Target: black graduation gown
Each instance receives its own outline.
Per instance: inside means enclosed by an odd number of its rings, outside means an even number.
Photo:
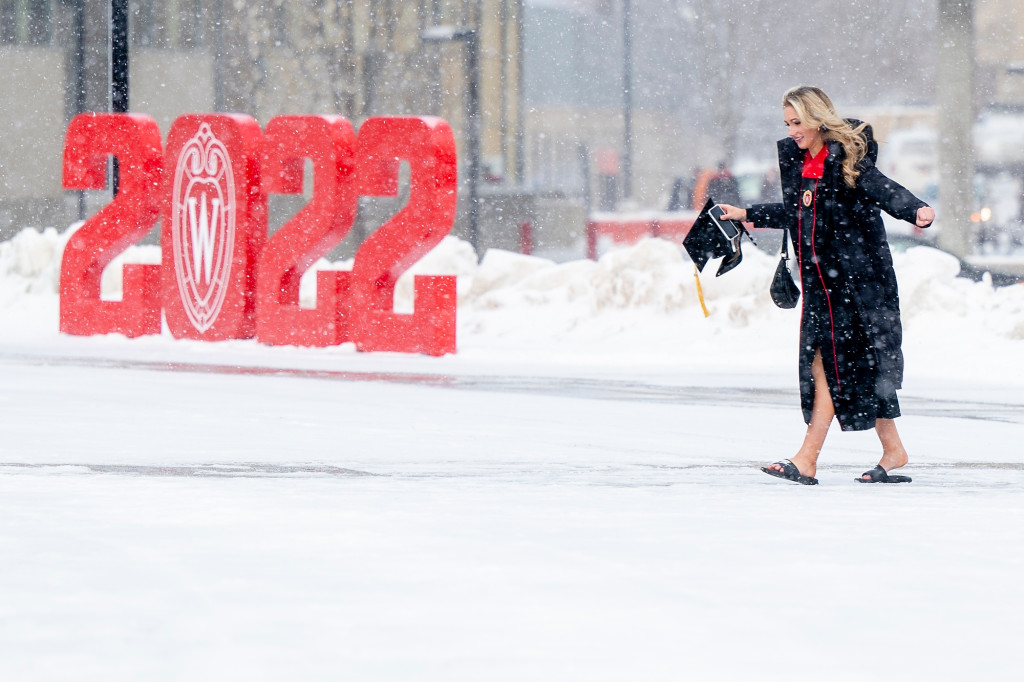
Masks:
[[[801,220],[802,171],[805,153],[789,137],[778,142],[783,200],[782,204],[759,204],[748,209],[748,218],[758,227],[788,229],[797,247],[803,288],[799,373],[804,422],[810,423],[814,393],[811,365],[816,349],[821,351],[826,380],[842,430],[872,429],[877,418],[892,418],[900,414],[895,391],[903,385],[902,333],[897,285],[880,210],[914,224],[918,208],[928,205],[882,174],[874,165],[878,150],[868,127],[865,132],[868,138],[868,154],[859,166],[861,172],[855,188],[845,184],[841,167],[844,151],[838,142],[828,142],[828,153],[809,220]]]

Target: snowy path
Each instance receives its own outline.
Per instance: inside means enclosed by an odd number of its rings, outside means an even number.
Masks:
[[[233,361],[218,348],[203,359],[160,363],[111,351],[101,356],[16,348],[0,352],[0,403],[4,413],[0,463],[0,679],[11,680],[366,680],[907,680],[1018,679],[1024,658],[1018,640],[1024,629],[1024,471],[1018,453],[1024,407],[1009,400],[951,400],[939,391],[906,395],[901,429],[914,457],[910,486],[864,486],[851,480],[878,458],[871,434],[832,434],[815,489],[782,483],[759,473],[757,464],[788,455],[803,430],[786,377],[754,384],[735,376],[713,392],[699,375],[690,382],[610,379],[597,372],[562,376],[502,374],[502,367],[388,358],[348,359],[329,369],[294,364],[280,372]]]

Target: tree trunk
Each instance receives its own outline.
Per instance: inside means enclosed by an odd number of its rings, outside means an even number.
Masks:
[[[942,247],[963,257],[973,250],[972,224],[970,218],[974,205],[973,179],[975,174],[972,132],[975,115],[973,84],[974,50],[973,0],[939,0],[937,85],[936,96],[938,107],[940,227],[939,242]]]

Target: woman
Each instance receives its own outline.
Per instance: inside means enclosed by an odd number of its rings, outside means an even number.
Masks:
[[[749,210],[723,204],[726,218],[753,222],[755,226],[788,229],[795,245],[803,294],[799,368],[802,408],[808,428],[802,446],[793,457],[761,468],[768,474],[804,484],[816,484],[816,463],[833,418],[837,418],[843,430],[875,429],[884,451],[878,465],[857,480],[864,482],[910,482],[910,477],[889,474],[909,461],[894,420],[900,413],[895,390],[901,387],[903,370],[902,341],[897,285],[879,209],[921,227],[928,227],[936,217],[933,209],[876,169],[877,146],[868,125],[839,117],[829,97],[817,87],[800,86],[785,93],[782,108],[789,137],[778,142],[783,203],[753,205]]]

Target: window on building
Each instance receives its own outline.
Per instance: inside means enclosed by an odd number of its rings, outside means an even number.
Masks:
[[[202,47],[204,42],[204,5],[212,11],[212,2],[201,0],[131,0],[129,7],[130,11],[130,33],[133,46],[171,49],[189,49]]]
[[[585,153],[582,141],[573,135],[550,132],[539,132],[531,135],[528,144],[527,175],[526,182],[531,188],[547,191],[560,191],[570,194],[583,193],[589,180],[584,176],[584,164],[583,157]]]
[[[157,31],[157,23],[154,8],[155,0],[134,0],[130,5],[129,16],[130,26],[129,31],[133,44],[143,46],[155,46],[159,40],[159,35]]]
[[[54,3],[58,0],[0,0],[0,44],[47,45],[51,43],[53,36]]]

